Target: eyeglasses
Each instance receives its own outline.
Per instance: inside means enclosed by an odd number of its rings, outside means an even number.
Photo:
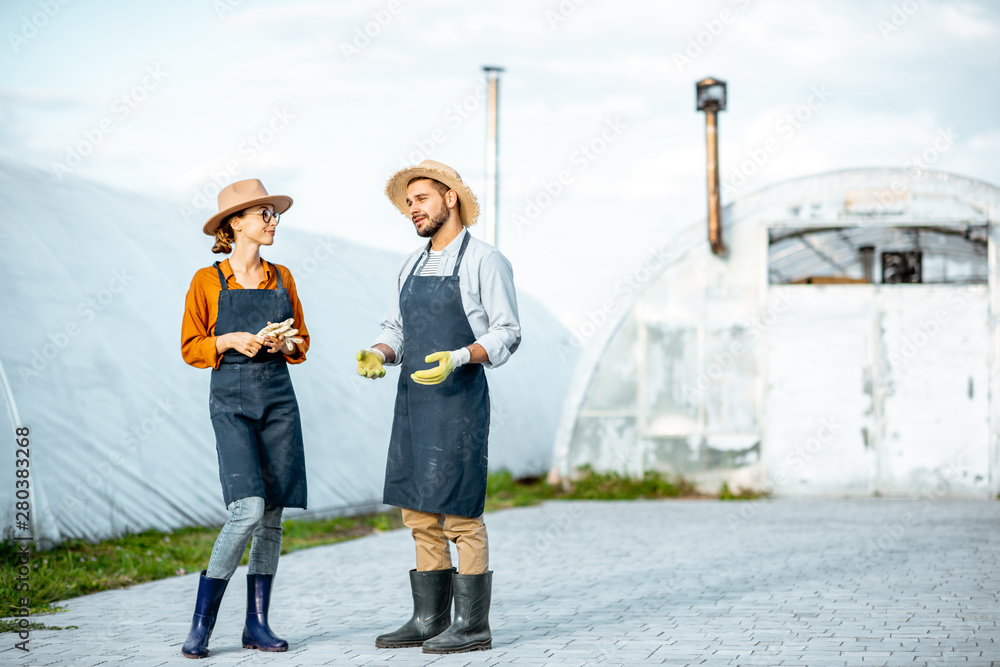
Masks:
[[[260,211],[247,211],[242,214],[245,215],[253,215],[260,214],[265,225],[270,223],[272,217],[276,223],[280,222],[280,214],[276,212],[272,213],[269,209],[264,209]]]

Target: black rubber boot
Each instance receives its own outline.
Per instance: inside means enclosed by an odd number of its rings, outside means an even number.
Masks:
[[[274,575],[247,575],[247,611],[245,625],[242,636],[243,647],[271,652],[282,652],[288,650],[288,643],[274,635],[268,625],[268,612]]]
[[[489,625],[489,614],[491,599],[492,571],[477,575],[453,574],[453,591],[455,607],[455,618],[450,627],[439,635],[425,642],[422,649],[424,653],[455,653],[491,649],[491,633]]]
[[[190,632],[182,648],[182,654],[189,658],[205,658],[208,654],[208,642],[215,624],[219,607],[228,583],[226,579],[208,578],[204,569],[200,576],[195,609]]]
[[[397,648],[421,646],[424,642],[446,630],[451,622],[452,577],[456,569],[452,568],[447,570],[423,571],[410,570],[409,574],[414,606],[413,614],[410,620],[396,631],[381,635],[376,638],[376,648]]]

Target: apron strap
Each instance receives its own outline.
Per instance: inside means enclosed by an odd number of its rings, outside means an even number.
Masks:
[[[429,254],[431,247],[431,241],[428,241],[427,245],[423,253],[419,256],[414,264],[412,269],[409,273],[409,275],[416,275],[418,268],[421,266],[422,262],[425,258],[429,260]]]
[[[213,265],[217,270],[219,277],[222,291],[227,291],[228,287],[226,279],[220,268],[220,264],[217,260]]]
[[[273,268],[276,273],[277,281],[277,289],[283,289],[283,284],[280,271],[278,265],[274,264],[268,264]]]
[[[459,268],[470,238],[470,234],[466,230],[466,235],[462,243],[456,262],[453,274],[453,276],[458,276]]]

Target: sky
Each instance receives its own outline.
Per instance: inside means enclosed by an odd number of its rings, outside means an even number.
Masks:
[[[261,178],[268,190],[296,200],[281,223],[401,253],[421,244],[411,227],[383,196],[386,179],[401,167],[430,157],[455,167],[483,201],[486,123],[485,65],[504,67],[500,85],[500,249],[512,262],[519,287],[540,299],[571,329],[582,323],[657,246],[705,217],[705,120],[694,106],[694,83],[708,75],[728,82],[728,109],[720,114],[720,156],[723,205],[782,180],[838,169],[876,166],[905,167],[946,136],[947,146],[928,167],[1000,184],[1000,2],[892,0],[803,1],[733,0],[679,2],[571,0],[482,2],[391,0],[326,1],[216,0],[162,2],[6,0],[0,10],[0,159],[34,166],[69,184],[78,176],[161,198],[176,210],[177,226],[199,226],[215,211],[218,188],[241,178]]]

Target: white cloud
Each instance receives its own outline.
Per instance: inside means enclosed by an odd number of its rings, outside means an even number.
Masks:
[[[944,27],[948,33],[962,39],[981,39],[993,37],[998,33],[997,23],[993,22],[984,10],[980,7],[964,3],[943,6],[941,10],[944,20]]]
[[[996,155],[1000,154],[1000,130],[995,129],[970,137],[967,143],[969,149],[978,152],[993,153],[995,159]]]
[[[57,89],[36,87],[15,89],[10,88],[0,89],[0,103],[7,105],[15,105],[26,104],[51,106],[72,105],[80,102],[79,96]]]
[[[570,77],[587,81],[617,81],[643,82],[646,86],[665,82],[675,72],[672,62],[668,57],[627,51],[612,53],[601,53],[592,48],[571,56],[559,56],[533,59],[532,66],[558,77]]]
[[[389,11],[384,7],[379,7],[365,0],[338,0],[338,2],[296,2],[271,5],[246,5],[241,8],[238,4],[231,13],[222,15],[223,20],[244,27],[271,29],[280,24],[290,24],[300,27],[314,26],[318,22],[346,19],[358,21],[372,20],[372,14],[379,11]]]

